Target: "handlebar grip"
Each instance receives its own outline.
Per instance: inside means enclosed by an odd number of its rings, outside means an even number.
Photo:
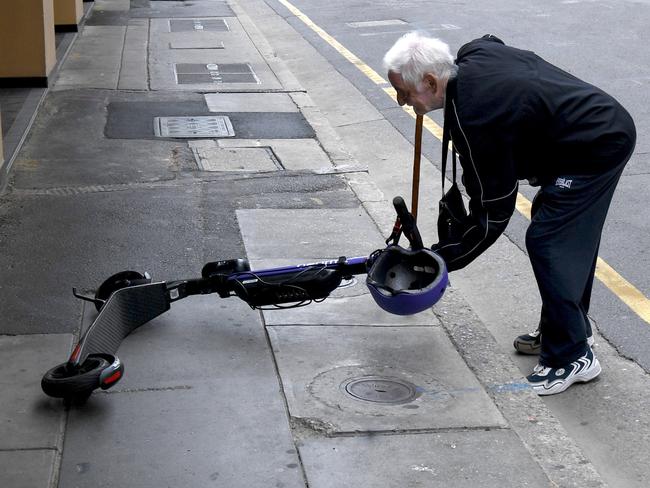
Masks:
[[[396,196],[393,200],[393,205],[396,211],[398,217],[401,223],[402,230],[404,234],[409,241],[412,249],[422,249],[424,246],[414,218],[408,209],[402,197]]]
[[[396,196],[393,200],[393,205],[396,211],[397,215],[401,219],[402,223],[410,217],[413,218],[409,212],[405,202],[401,196]]]

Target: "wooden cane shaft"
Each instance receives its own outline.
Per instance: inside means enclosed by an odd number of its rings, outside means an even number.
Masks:
[[[417,220],[417,216],[419,195],[420,166],[421,156],[423,117],[422,115],[417,115],[416,122],[414,152],[413,174],[412,183],[412,193],[411,212],[415,220]]]

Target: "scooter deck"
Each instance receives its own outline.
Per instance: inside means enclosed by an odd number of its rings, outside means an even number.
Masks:
[[[170,304],[167,294],[167,288],[165,282],[159,282],[133,286],[118,290],[112,294],[94,321],[81,338],[77,347],[70,358],[70,362],[76,365],[83,363],[89,354],[101,353],[114,355],[117,351],[124,338],[137,328],[170,309]]]

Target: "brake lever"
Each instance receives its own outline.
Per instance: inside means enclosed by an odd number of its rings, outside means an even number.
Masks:
[[[96,305],[99,305],[100,307],[104,305],[106,301],[104,300],[89,296],[80,294],[74,286],[72,290],[75,297],[84,301],[90,302]]]

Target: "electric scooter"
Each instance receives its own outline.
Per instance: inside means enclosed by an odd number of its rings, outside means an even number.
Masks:
[[[82,405],[96,389],[106,390],[116,385],[124,374],[124,365],[116,355],[121,342],[134,330],[169,310],[172,303],[193,295],[218,294],[220,298],[238,297],[254,309],[276,309],[297,307],[324,300],[345,280],[368,272],[382,250],[378,250],[368,256],[348,258],[343,256],[322,262],[255,270],[251,270],[247,259],[234,259],[211,262],[204,265],[200,278],[156,282],[147,274],[134,271],[123,271],[111,276],[102,283],[93,296],[82,295],[73,289],[74,297],[93,303],[99,313],[89,327],[84,331],[67,361],[45,372],[41,383],[43,391],[49,396],[63,399],[66,405]],[[422,240],[414,219],[401,196],[392,201],[398,216],[392,234],[386,241],[387,246],[397,246],[401,233],[406,236],[413,251],[423,249]],[[447,284],[447,274],[444,260],[431,253],[435,259],[432,265],[416,273],[428,274],[427,282],[435,281],[437,294],[441,296]]]

